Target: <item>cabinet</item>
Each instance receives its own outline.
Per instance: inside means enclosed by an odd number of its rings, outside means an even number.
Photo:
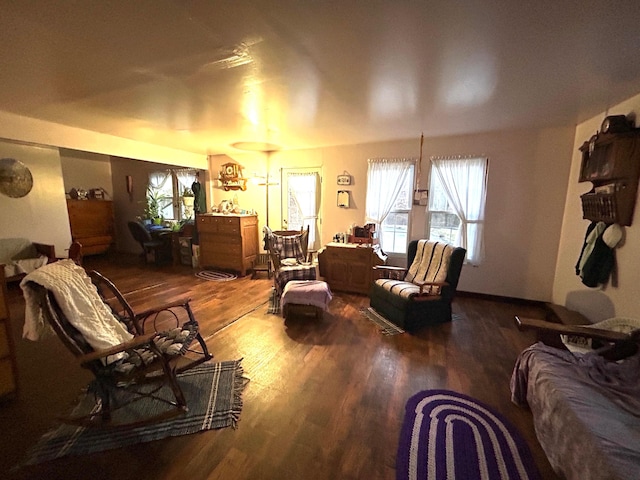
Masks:
[[[378,246],[347,244],[331,242],[318,252],[319,273],[329,285],[332,290],[365,294],[369,293],[373,279],[373,266],[382,265],[386,262],[386,257]]]
[[[114,223],[113,206],[112,201],[106,200],[79,200],[67,199],[67,206],[69,217],[72,239],[82,244],[82,253],[84,256],[104,253],[110,248],[114,241]]]
[[[581,146],[582,158],[579,181],[583,182],[590,181],[593,185],[592,189],[581,196],[583,218],[595,221],[602,221],[606,223],[616,223],[626,226],[631,225],[637,196],[638,179],[640,172],[640,129],[634,129],[629,132],[619,133],[599,133]]]
[[[10,318],[8,304],[6,283],[4,274],[4,270],[0,268],[0,398],[13,393],[17,390],[17,370],[15,352],[10,326]]]
[[[258,227],[258,220],[256,215],[199,214],[196,218],[198,232],[200,257],[200,264],[205,267],[233,270],[239,272],[242,276],[246,275],[247,270],[251,268],[258,253],[259,246]]]

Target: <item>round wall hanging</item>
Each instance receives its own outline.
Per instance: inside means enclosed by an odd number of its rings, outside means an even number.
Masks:
[[[2,158],[0,161],[0,192],[12,198],[18,198],[26,196],[31,190],[33,185],[33,177],[28,167],[18,160],[11,158]]]

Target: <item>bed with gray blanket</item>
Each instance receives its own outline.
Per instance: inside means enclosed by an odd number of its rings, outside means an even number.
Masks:
[[[516,363],[511,380],[512,401],[520,406],[528,405],[531,410],[538,439],[555,471],[570,480],[640,479],[640,353],[628,358],[619,363],[609,362],[594,353],[579,355],[537,343],[522,352]]]

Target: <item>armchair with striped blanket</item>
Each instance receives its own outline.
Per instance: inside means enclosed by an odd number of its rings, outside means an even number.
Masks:
[[[274,286],[279,297],[282,293],[285,286],[291,280],[316,280],[316,268],[308,257],[308,243],[309,227],[300,231],[273,231],[266,226],[263,228],[265,248],[268,252],[273,266],[274,274]]]
[[[409,243],[407,258],[408,269],[384,266],[374,267],[374,281],[370,294],[370,305],[388,320],[407,330],[414,330],[423,326],[450,321],[452,314],[451,305],[457,286],[466,252],[465,248],[455,247],[446,243],[427,240],[414,240]]]

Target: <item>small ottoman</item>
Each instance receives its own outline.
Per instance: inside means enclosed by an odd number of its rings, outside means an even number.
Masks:
[[[332,294],[326,282],[315,280],[297,280],[295,281],[289,281],[285,286],[281,299],[283,317],[286,319],[295,314],[312,314],[318,319],[322,318],[323,312],[327,310],[329,304],[332,299]]]

